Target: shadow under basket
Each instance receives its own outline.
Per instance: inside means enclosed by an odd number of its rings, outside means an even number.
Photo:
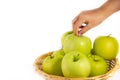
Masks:
[[[41,68],[43,60],[48,56],[52,54],[54,52],[49,52],[47,53],[42,55],[37,58],[34,63],[35,71],[39,74],[45,78],[45,80],[106,80],[111,77],[112,77],[114,73],[115,73],[118,68],[119,70],[119,63],[117,58],[113,60],[106,60],[107,63],[109,67],[109,71],[105,74],[93,77],[81,78],[69,78],[62,76],[51,75],[46,73],[42,71],[42,66]]]

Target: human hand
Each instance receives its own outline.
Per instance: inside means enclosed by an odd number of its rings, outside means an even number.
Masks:
[[[120,10],[120,0],[109,0],[100,7],[96,9],[92,10],[84,11],[79,14],[79,15],[74,18],[72,22],[73,32],[78,36],[79,36],[87,31],[92,28],[98,25],[108,17],[115,12]]]
[[[72,24],[73,28],[73,32],[78,36],[79,36],[87,31],[92,28],[96,26],[102,22],[105,18],[105,16],[102,11],[103,10],[97,9],[93,9],[95,10],[90,10],[81,12],[80,14],[73,19]]]

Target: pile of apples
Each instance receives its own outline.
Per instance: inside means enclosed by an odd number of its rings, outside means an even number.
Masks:
[[[47,73],[53,75],[62,76],[72,78],[76,78],[91,77],[100,75],[104,74],[108,72],[108,66],[106,62],[106,60],[110,60],[115,59],[118,53],[118,50],[119,46],[117,40],[113,37],[109,35],[107,36],[100,36],[95,39],[93,45],[92,44],[91,40],[87,36],[81,35],[83,36],[78,36],[74,35],[73,31],[69,31],[64,33],[61,39],[62,47],[61,49],[54,51],[51,55],[46,57],[43,61],[42,66],[42,70]]]

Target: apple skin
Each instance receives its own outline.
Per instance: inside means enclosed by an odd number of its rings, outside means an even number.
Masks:
[[[111,60],[115,58],[116,58],[117,54],[118,54],[119,46],[118,42],[117,41],[114,37],[108,36],[100,36],[96,38],[93,45],[94,53],[95,54],[100,56],[104,58],[105,59]]]
[[[65,53],[64,54],[63,50],[57,50],[59,51],[54,51],[52,55],[46,57],[43,62],[42,65],[42,70],[47,73],[49,74],[61,76],[63,75],[61,67],[61,63],[64,55]]]
[[[91,69],[91,67],[88,57],[81,53],[77,51],[73,51],[69,53],[64,56],[62,62],[62,66],[61,64],[62,68],[62,71],[64,76],[67,77],[73,78],[84,77],[88,77],[90,73]]]
[[[101,57],[97,55],[91,55],[88,57],[91,65],[91,71],[90,75],[91,77],[100,75],[104,74],[108,72],[108,66],[105,60]]]
[[[64,56],[65,54],[63,50],[64,49],[61,49],[54,51],[52,55],[53,56],[57,56],[61,55]]]
[[[72,34],[74,32],[72,31],[68,31],[66,32],[62,35],[61,40],[62,46],[67,35]]]
[[[92,48],[92,44],[91,40],[87,37],[82,35],[83,36],[77,36],[73,33],[68,35],[67,35],[64,41],[63,45],[63,49],[65,53],[68,53],[72,51],[78,51],[85,54],[86,55],[88,55],[90,52]]]

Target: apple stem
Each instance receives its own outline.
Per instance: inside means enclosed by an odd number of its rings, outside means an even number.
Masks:
[[[74,57],[74,61],[78,61],[79,59],[79,54]]]
[[[55,57],[54,56],[50,56],[51,59]]]
[[[109,37],[113,34],[110,34],[106,37]]]

